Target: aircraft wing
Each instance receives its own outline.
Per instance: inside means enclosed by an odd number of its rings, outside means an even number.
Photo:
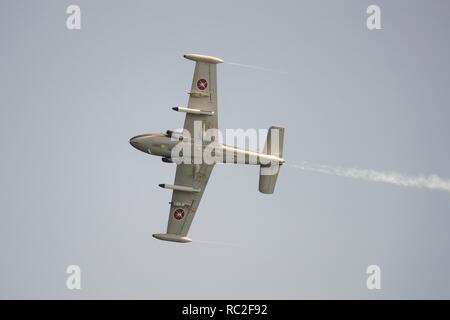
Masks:
[[[152,235],[157,239],[170,241],[183,242],[188,242],[192,241],[186,237],[205,189],[214,165],[209,165],[205,163],[199,164],[182,164],[177,165],[175,180],[174,186],[170,186],[173,190],[172,199],[169,214],[168,225],[166,234],[158,234]],[[216,130],[218,126],[217,109],[217,89],[216,64],[221,63],[220,59],[207,56],[190,54],[183,57],[196,61],[193,79],[187,108],[175,108],[176,110],[186,112],[184,127],[193,137],[194,133],[194,123],[198,120],[200,131],[196,134],[203,134],[205,130],[212,128]]]
[[[217,100],[217,84],[216,65],[224,61],[214,57],[190,54],[183,56],[188,59],[196,61],[195,69],[191,87],[190,94],[187,110],[200,110],[200,113],[187,113],[184,125],[184,129],[189,131],[192,136],[194,133],[194,121],[202,121],[206,130],[211,128],[218,129]]]
[[[167,231],[167,234],[158,234],[152,235],[157,239],[170,241],[183,242],[188,242],[192,241],[187,236],[190,227],[205,189],[214,165],[200,164],[179,164],[176,169],[175,186],[184,186],[190,188],[189,190],[173,190],[172,199],[170,203],[170,207]]]

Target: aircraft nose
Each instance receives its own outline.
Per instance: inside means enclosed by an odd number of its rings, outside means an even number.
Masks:
[[[129,141],[129,142],[133,147],[137,148],[138,143],[136,138],[131,138]]]
[[[129,143],[135,148],[142,151],[144,147],[143,142],[141,137],[134,137],[129,140]]]

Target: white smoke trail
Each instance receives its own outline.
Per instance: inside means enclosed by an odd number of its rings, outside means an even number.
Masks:
[[[422,176],[424,175],[410,176],[395,172],[387,172],[377,171],[370,169],[348,168],[318,164],[317,164],[304,161],[296,164],[287,164],[290,166],[302,170],[327,174],[332,175],[364,180],[368,181],[388,183],[400,186],[422,188],[450,192],[450,180],[441,178],[436,175]]]
[[[287,74],[289,73],[281,70],[279,70],[273,69],[261,67],[259,66],[243,64],[231,62],[224,62],[230,65],[238,66],[243,67],[249,68],[257,70],[264,71],[273,72],[281,74]]]
[[[204,240],[194,240],[193,242],[197,243],[206,244],[218,245],[227,246],[240,247],[240,245],[239,244],[223,242],[210,241]]]

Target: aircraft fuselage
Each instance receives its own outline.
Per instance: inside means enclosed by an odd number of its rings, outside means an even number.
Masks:
[[[215,155],[214,159],[216,163],[232,163],[262,165],[270,164],[274,162],[280,164],[284,163],[284,159],[275,156],[221,144],[217,144],[214,149]],[[157,133],[147,133],[135,136],[129,140],[130,144],[135,148],[145,153],[156,156],[162,157],[164,162],[171,162],[173,148],[181,142],[177,139],[173,139],[170,134],[159,132]],[[209,143],[205,143],[192,141],[189,145],[193,148],[191,152],[192,157],[203,155]]]

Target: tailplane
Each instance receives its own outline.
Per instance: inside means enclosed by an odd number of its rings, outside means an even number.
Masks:
[[[261,165],[260,167],[259,188],[259,192],[267,194],[272,194],[274,191],[279,171],[281,165],[284,161],[275,160],[265,165]],[[271,126],[269,129],[266,142],[263,153],[273,156],[277,158],[282,159],[283,155],[284,133],[284,128],[276,126]]]

